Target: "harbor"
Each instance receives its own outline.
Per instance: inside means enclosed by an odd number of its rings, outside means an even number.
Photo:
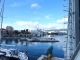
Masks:
[[[15,48],[16,50],[16,48],[21,52],[25,52],[23,51],[27,50],[27,53],[26,53],[28,56],[29,60],[37,60],[41,55],[45,55],[48,56],[46,54],[49,47],[52,46],[53,46],[53,54],[52,52],[53,56],[53,57],[57,57],[55,58],[51,58],[54,59],[55,59],[58,57],[60,59],[58,60],[63,59],[64,59],[64,52],[65,54],[64,49],[65,44],[64,39],[66,40],[65,36],[66,38],[66,35],[62,35],[64,36],[54,36],[55,39],[59,40],[59,42],[28,42],[30,43],[26,42],[26,40],[12,39],[2,39],[1,42],[1,47],[4,48],[8,49],[11,48]],[[47,47],[46,48],[46,46],[47,46]],[[35,53],[35,51],[36,51],[36,52]],[[32,55],[32,53],[33,53],[33,54]]]
[[[25,1],[21,0],[0,0],[0,60],[80,60],[80,0],[63,0],[57,1],[51,0],[53,1],[45,0],[23,0]]]

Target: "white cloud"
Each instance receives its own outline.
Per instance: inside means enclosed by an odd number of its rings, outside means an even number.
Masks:
[[[32,18],[38,20],[40,18]]]
[[[68,22],[68,18],[62,18],[64,19],[59,20],[61,19],[57,20],[57,23],[67,23]]]
[[[45,16],[46,19],[49,19],[51,17],[49,16]]]
[[[20,28],[18,29],[27,29],[27,28],[31,30],[34,29],[39,29],[37,28],[42,29],[54,29],[59,28],[61,27],[57,27],[61,25],[51,23],[44,25],[45,24],[41,24],[37,22],[25,21],[18,21],[14,24],[18,27]]]
[[[47,15],[46,14],[44,18],[49,19],[54,19],[53,16],[52,18],[50,14]]]
[[[16,7],[21,5],[18,3],[14,3],[10,6],[12,7]]]
[[[31,3],[31,8],[40,8],[42,6],[40,6],[36,3],[32,4]]]
[[[19,21],[15,23],[21,26],[22,24],[22,26],[28,24],[27,22],[23,21]]]
[[[37,12],[34,12],[35,15]]]
[[[20,20],[22,21],[16,21],[16,22],[9,24],[11,23],[6,24],[5,22],[3,25],[3,27],[6,28],[6,26],[13,26],[13,28],[18,30],[27,29],[34,30],[39,28],[40,29],[46,29],[44,30],[53,29],[58,29],[67,28],[67,24],[66,24],[64,28],[64,25],[61,21],[63,21],[64,18],[60,20],[60,21],[60,23],[58,19],[55,23],[42,24],[38,22],[26,21]],[[66,17],[66,21],[67,23],[67,18]],[[45,23],[45,22],[44,21],[44,23]]]

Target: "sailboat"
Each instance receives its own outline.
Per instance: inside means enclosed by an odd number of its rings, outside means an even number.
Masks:
[[[1,17],[1,24],[0,37],[0,60],[28,60],[28,56],[26,54],[26,50],[23,54],[23,52],[19,52],[19,51],[20,50],[11,48],[9,49],[1,48],[1,35],[2,27],[3,17],[4,5],[5,0],[1,0],[2,2]]]

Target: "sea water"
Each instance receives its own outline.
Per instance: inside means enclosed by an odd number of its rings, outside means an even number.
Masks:
[[[64,52],[65,52],[64,48],[66,45],[67,44],[63,41],[66,41],[67,38],[66,37],[65,39],[66,35],[58,35],[53,37],[57,40],[59,40],[59,42],[28,42],[25,40],[13,39],[9,38],[11,39],[6,38],[1,40],[1,47],[3,48],[7,48],[7,49],[11,48],[15,48],[22,52],[25,52],[23,51],[27,50],[27,53],[26,53],[29,59],[30,60],[36,60],[42,55],[46,55],[47,51],[50,46],[53,46],[53,54],[52,52],[53,57],[57,57],[64,58]]]

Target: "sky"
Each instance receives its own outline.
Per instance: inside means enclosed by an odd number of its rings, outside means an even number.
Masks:
[[[43,29],[47,30],[51,29],[49,30],[54,29],[58,29],[67,28],[67,24],[65,24],[63,23],[68,21],[68,20],[67,16],[66,18],[63,17],[68,15],[67,13],[69,12],[65,12],[62,10],[67,9],[69,8],[64,8],[63,5],[67,5],[68,2],[67,1],[65,2],[62,0],[5,0],[4,8],[4,12],[3,25],[3,26],[1,27],[6,28],[6,26],[11,26],[15,29],[13,30],[19,30],[28,29],[32,30],[39,29]]]

